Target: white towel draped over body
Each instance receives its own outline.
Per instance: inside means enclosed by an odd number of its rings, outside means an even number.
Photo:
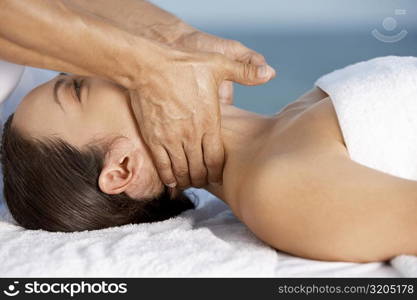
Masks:
[[[323,76],[317,80],[316,85],[327,93],[332,100],[349,154],[351,159],[366,166],[406,179],[417,180],[417,58],[388,56],[373,59],[351,65]],[[400,255],[391,260],[391,264],[405,276],[417,277],[417,257],[410,255]]]
[[[387,56],[373,59],[351,65],[323,76],[317,80],[316,85],[328,94],[333,102],[344,138],[350,157],[355,161],[369,167],[407,179],[417,180],[417,57],[403,57]]]

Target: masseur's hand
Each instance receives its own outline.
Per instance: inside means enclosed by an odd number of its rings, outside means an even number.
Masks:
[[[272,68],[266,66],[258,67],[252,64],[240,63],[220,54],[205,52],[189,52],[172,49],[169,54],[170,57],[155,64],[145,72],[146,76],[137,88],[138,92],[131,91],[132,106],[144,139],[151,151],[161,179],[167,186],[187,187],[191,185],[198,187],[205,186],[209,182],[221,182],[222,178],[224,158],[224,151],[220,133],[220,107],[218,97],[219,86],[225,79],[247,85],[255,85],[262,84],[270,80],[275,74]]]
[[[248,48],[238,41],[225,39],[197,30],[193,30],[182,35],[171,43],[175,47],[200,51],[220,53],[233,60],[247,64],[262,65],[267,64],[265,58],[260,54]],[[233,86],[232,81],[224,80],[219,87],[219,100],[225,104],[233,104]]]

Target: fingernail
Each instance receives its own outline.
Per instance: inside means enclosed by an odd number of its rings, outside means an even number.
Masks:
[[[275,69],[268,65],[269,72],[271,76],[271,77],[275,76],[276,72]]]
[[[176,187],[177,183],[175,181],[174,183],[166,184],[168,187],[172,188]]]
[[[263,78],[272,77],[274,75],[275,71],[271,66],[267,65],[263,65],[259,67],[258,68],[258,72],[257,74],[259,78]]]
[[[268,76],[268,69],[266,65],[261,65],[263,66],[259,66],[257,72],[257,76],[260,78],[264,78]]]

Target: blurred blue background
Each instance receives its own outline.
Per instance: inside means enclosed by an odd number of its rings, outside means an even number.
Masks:
[[[235,104],[240,107],[263,114],[272,114],[311,88],[318,76],[351,63],[386,55],[417,56],[417,0],[267,0],[249,1],[227,0],[196,1],[188,0],[152,0],[151,2],[171,12],[199,29],[222,37],[239,40],[247,46],[263,54],[267,60],[278,72],[278,76],[268,84],[256,87],[246,87],[235,84]],[[395,38],[400,39],[395,42],[387,42]]]

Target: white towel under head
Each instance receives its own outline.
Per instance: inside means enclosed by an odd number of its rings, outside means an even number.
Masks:
[[[377,58],[364,62],[357,63],[335,71],[323,76],[317,80],[316,85],[329,95],[334,105],[343,135],[350,157],[355,161],[369,167],[407,179],[417,180],[417,57],[401,57],[389,56]]]

